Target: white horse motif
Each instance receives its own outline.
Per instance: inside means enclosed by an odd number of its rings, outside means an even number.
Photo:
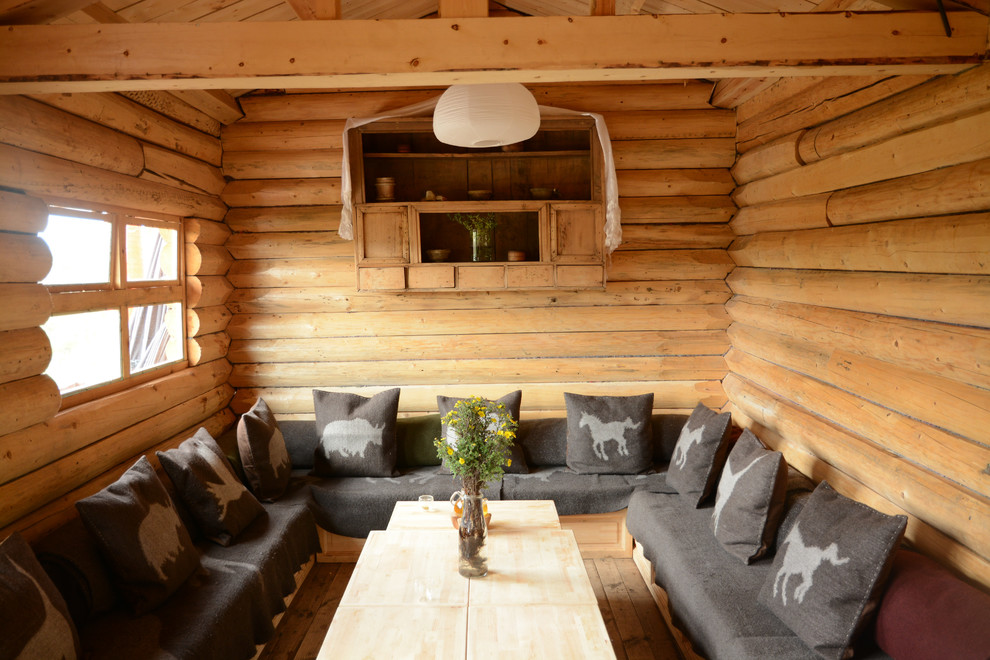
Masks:
[[[682,430],[681,434],[676,445],[672,459],[676,466],[680,468],[684,467],[688,453],[693,446],[701,442],[704,430],[703,424],[692,430],[687,430],[686,425]]]
[[[163,567],[167,561],[173,561],[178,558],[180,542],[178,533],[180,528],[178,517],[170,507],[154,502],[148,507],[148,512],[138,527],[138,539],[145,557],[150,567],[154,569],[160,579],[165,580],[167,576]]]
[[[283,435],[280,429],[276,428],[270,441],[269,446],[269,459],[272,466],[277,470],[283,469],[289,465],[290,461]]]
[[[377,427],[361,417],[348,420],[337,420],[329,423],[324,427],[321,440],[322,444],[345,457],[352,457],[357,456],[363,459],[369,444],[381,445],[383,432],[385,425]]]
[[[210,466],[216,476],[216,481],[206,481],[205,486],[216,501],[219,509],[221,520],[226,517],[229,504],[239,499],[245,492],[244,487],[227,467],[221,457],[208,449],[205,449],[201,454]]]
[[[75,657],[75,649],[73,643],[73,632],[66,618],[55,609],[48,596],[34,577],[10,558],[11,565],[33,584],[39,597],[41,598],[45,614],[41,626],[23,648],[18,656],[24,658],[39,658],[62,659]]]
[[[717,533],[720,515],[726,503],[730,498],[737,484],[744,474],[761,460],[768,456],[764,455],[751,462],[739,472],[732,472],[730,461],[728,461],[719,482],[713,516],[714,529]]]
[[[616,441],[618,455],[628,456],[627,441],[624,435],[626,429],[635,429],[639,427],[640,423],[633,423],[629,416],[623,421],[603,422],[596,417],[586,412],[582,412],[579,427],[588,427],[593,439],[593,450],[597,456],[603,460],[608,461],[604,446],[610,439]]]
[[[849,557],[838,558],[838,545],[834,542],[823,548],[805,545],[796,523],[784,542],[788,545],[781,567],[774,579],[773,595],[776,599],[779,585],[783,605],[787,606],[786,585],[790,575],[800,576],[801,580],[794,589],[794,596],[798,603],[802,603],[804,597],[813,584],[813,575],[825,560],[836,566],[843,565],[849,561]]]

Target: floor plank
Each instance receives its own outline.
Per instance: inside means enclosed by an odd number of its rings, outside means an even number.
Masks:
[[[658,609],[631,559],[589,559],[584,562],[618,660],[680,660],[680,656]],[[354,567],[354,563],[316,563],[278,626],[275,635],[257,660],[315,660]]]

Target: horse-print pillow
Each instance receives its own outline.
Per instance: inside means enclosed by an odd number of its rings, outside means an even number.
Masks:
[[[637,474],[650,471],[653,467],[652,424],[652,411],[654,394],[650,393],[636,396],[588,396],[570,393],[564,393],[567,410],[567,444],[566,459],[568,467],[575,472],[586,474]]]
[[[846,657],[857,636],[870,622],[888,573],[893,554],[903,535],[907,520],[904,515],[889,516],[837,493],[823,481],[808,498],[804,507],[780,545],[758,598],[804,642],[822,657],[835,660]]]

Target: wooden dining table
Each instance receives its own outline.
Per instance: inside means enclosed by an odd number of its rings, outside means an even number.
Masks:
[[[616,658],[598,604],[572,532],[561,529],[553,501],[493,501],[489,503],[488,574],[482,578],[463,578],[458,572],[457,532],[451,522],[452,508],[449,503],[434,503],[426,510],[417,502],[397,502],[387,529],[370,533],[318,655],[319,660],[363,658],[467,659],[498,658]]]

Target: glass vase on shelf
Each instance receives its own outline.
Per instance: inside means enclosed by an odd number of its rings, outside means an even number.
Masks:
[[[482,227],[471,230],[472,250],[472,262],[489,262],[494,261],[495,243],[495,231],[494,227]]]

